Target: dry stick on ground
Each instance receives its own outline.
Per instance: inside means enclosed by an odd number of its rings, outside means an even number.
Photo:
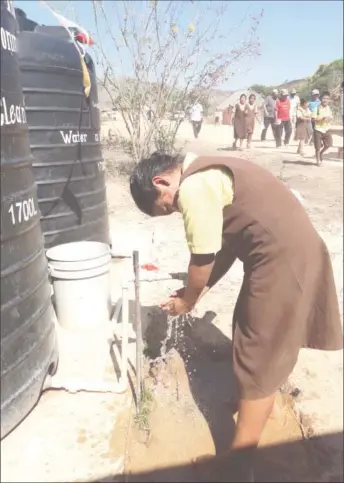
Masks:
[[[154,148],[170,152],[174,150],[176,137],[181,121],[169,121],[165,118],[175,111],[184,111],[199,100],[205,102],[212,88],[219,86],[236,72],[238,64],[246,57],[253,57],[259,54],[259,42],[257,36],[257,31],[263,11],[256,17],[250,17],[246,39],[231,48],[231,33],[244,25],[248,18],[247,14],[238,25],[231,29],[227,20],[231,15],[225,13],[230,6],[230,2],[198,2],[188,6],[189,25],[185,27],[185,3],[171,0],[166,2],[155,1],[147,2],[117,2],[109,1],[102,3],[93,1],[94,20],[96,32],[96,49],[98,64],[102,65],[102,85],[108,94],[112,107],[118,110],[124,122],[126,134],[119,133],[126,141],[128,150],[136,162],[147,154]],[[145,113],[148,109],[154,111],[153,119],[148,119]]]

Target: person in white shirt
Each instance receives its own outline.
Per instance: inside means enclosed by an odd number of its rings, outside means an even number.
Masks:
[[[220,123],[222,123],[222,112],[218,110],[215,113],[215,118],[214,122],[215,126],[219,124]]]
[[[190,117],[193,128],[194,136],[197,139],[201,129],[203,118],[203,109],[202,105],[198,102],[191,108],[190,114],[192,115]]]
[[[292,124],[292,128],[294,132],[294,139],[295,137],[296,132],[295,125],[296,127],[297,113],[297,109],[300,103],[300,99],[296,92],[296,88],[291,90],[290,101],[290,119]]]

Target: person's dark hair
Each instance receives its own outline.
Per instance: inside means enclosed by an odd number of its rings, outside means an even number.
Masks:
[[[330,92],[329,91],[325,91],[321,94],[321,98],[325,97],[326,95],[326,97],[330,97]]]
[[[173,171],[176,167],[184,161],[184,157],[177,155],[173,156],[158,152],[154,152],[149,158],[142,159],[136,166],[130,177],[130,189],[132,197],[135,203],[140,210],[147,215],[152,216],[154,203],[157,198],[158,193],[152,181],[153,178],[169,171]]]

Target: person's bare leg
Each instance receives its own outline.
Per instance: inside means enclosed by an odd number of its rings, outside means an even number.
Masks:
[[[300,140],[299,145],[299,154],[302,156],[304,156],[304,140]]]
[[[252,134],[248,134],[247,139],[247,147],[249,150],[251,146]]]
[[[319,156],[320,162],[322,165],[323,161],[323,155],[327,149],[329,149],[330,146],[327,144],[325,142],[321,150],[320,151]]]
[[[301,141],[299,141],[298,149],[297,150],[297,154],[300,154],[301,148]]]
[[[315,152],[316,162],[318,166],[321,166],[322,162],[321,157],[321,150],[319,149],[318,148]]]
[[[263,431],[268,419],[271,414],[274,407],[275,399],[275,394],[258,400],[250,400],[240,399],[238,407],[238,417],[235,435],[230,447],[230,451],[232,451],[248,447],[256,448],[258,445]]]
[[[241,139],[240,140],[239,149],[242,150],[243,148],[243,141],[245,140]]]

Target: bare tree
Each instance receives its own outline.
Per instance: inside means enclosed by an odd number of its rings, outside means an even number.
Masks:
[[[111,101],[111,107],[119,112],[126,129],[117,131],[116,136],[136,162],[154,149],[172,152],[176,147],[176,137],[182,118],[172,119],[170,115],[179,110],[183,113],[199,99],[206,99],[211,89],[220,86],[236,73],[243,58],[259,56],[258,26],[264,11],[255,16],[247,15],[236,25],[229,27],[231,2],[224,1],[206,2],[180,1],[110,1],[102,2],[93,0],[93,8],[95,32],[91,32],[95,38],[96,60],[100,74],[100,84],[106,91]],[[231,37],[239,32],[243,37],[236,43]]]

